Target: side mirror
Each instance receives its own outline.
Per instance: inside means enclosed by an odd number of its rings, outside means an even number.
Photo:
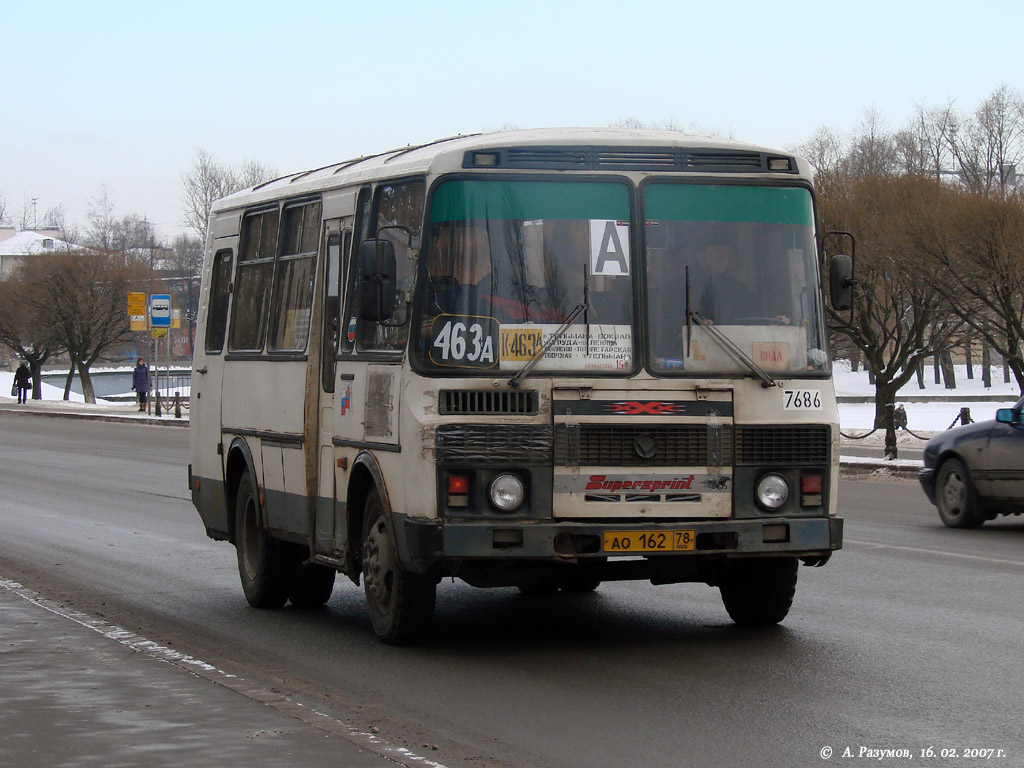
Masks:
[[[379,322],[389,319],[394,312],[396,285],[396,259],[393,242],[381,239],[370,239],[360,243],[358,261],[358,291],[359,317],[364,320]]]
[[[851,255],[837,254],[831,258],[829,280],[830,297],[833,308],[838,311],[846,311],[852,309],[853,299],[853,287],[856,283],[853,279],[853,263]]]
[[[996,410],[996,421],[1000,423],[1011,424],[1017,423],[1017,414],[1013,409],[1005,408]]]

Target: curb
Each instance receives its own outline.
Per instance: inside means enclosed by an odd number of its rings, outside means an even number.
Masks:
[[[909,466],[884,460],[874,461],[844,461],[840,460],[840,476],[845,477],[894,477],[917,480],[919,471],[923,467],[923,463]]]
[[[189,419],[177,419],[173,417],[145,417],[123,416],[100,413],[88,413],[65,411],[51,411],[32,409],[19,409],[0,405],[0,413],[10,413],[22,416],[32,416],[54,418],[65,418],[83,420],[137,424],[153,426],[189,427]]]

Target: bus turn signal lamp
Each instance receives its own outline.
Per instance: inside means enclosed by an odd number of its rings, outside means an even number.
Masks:
[[[447,492],[447,505],[450,507],[468,507],[469,483],[469,477],[466,475],[448,475],[446,480]]]
[[[801,478],[801,506],[806,507],[821,506],[823,485],[821,475],[803,475]]]

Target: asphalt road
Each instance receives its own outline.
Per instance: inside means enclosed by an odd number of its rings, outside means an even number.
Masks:
[[[327,609],[260,611],[248,607],[238,585],[233,548],[207,539],[186,494],[187,430],[0,415],[0,576],[25,584],[49,597],[209,662],[225,670],[449,766],[538,768],[650,766],[810,766],[879,763],[871,749],[909,750],[916,764],[937,766],[1024,765],[1024,737],[1020,728],[1024,670],[1019,662],[1024,628],[1024,522],[1007,517],[974,531],[945,530],[914,481],[843,481],[840,511],[846,519],[846,548],[822,569],[802,568],[793,611],[781,627],[751,631],[732,626],[716,591],[702,585],[604,584],[594,595],[528,598],[513,590],[475,590],[457,582],[441,584],[434,635],[423,648],[389,648],[374,639],[358,588],[341,578]],[[1002,750],[989,758],[961,756],[966,749]]]

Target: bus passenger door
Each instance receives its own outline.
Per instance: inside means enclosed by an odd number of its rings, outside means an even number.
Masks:
[[[214,253],[204,266],[199,322],[195,339],[190,396],[190,458],[193,476],[191,489],[194,501],[208,530],[228,537],[234,509],[228,507],[229,492],[224,483],[222,419],[222,386],[227,327],[234,262],[239,240],[240,212],[219,213],[212,224],[208,248]]]
[[[352,235],[351,216],[325,221],[326,263],[323,272],[324,277],[320,353],[318,427],[318,485],[315,520],[315,553],[343,558],[345,545],[344,512],[345,485],[337,482],[335,448],[333,444],[339,400],[345,397],[344,387],[340,393],[337,387],[337,357],[343,299],[343,279],[351,249]]]

